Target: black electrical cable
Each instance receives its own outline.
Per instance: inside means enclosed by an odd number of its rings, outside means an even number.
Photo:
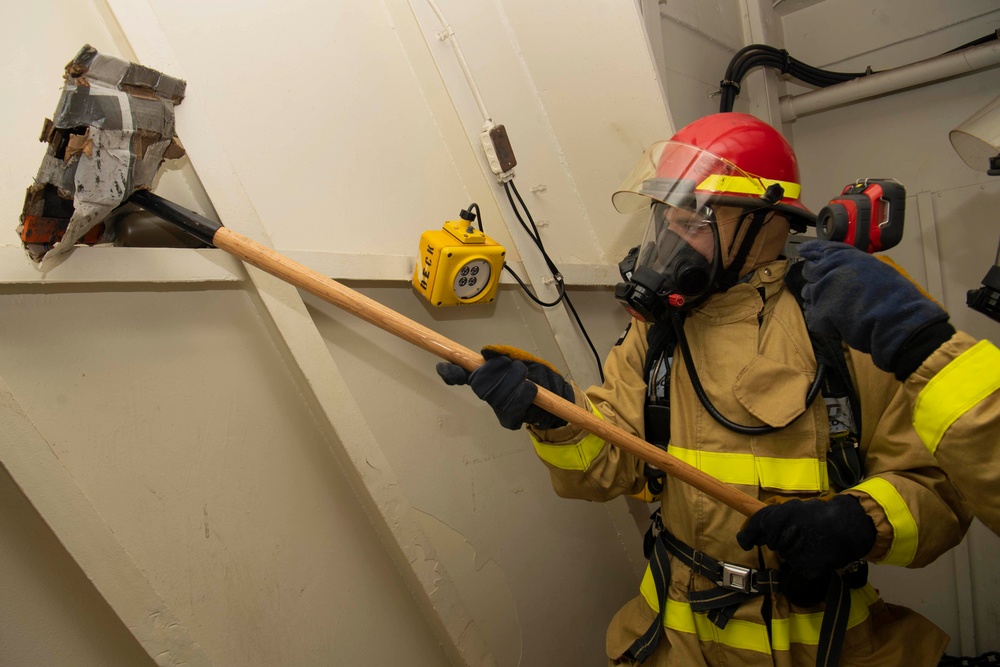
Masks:
[[[534,294],[530,290],[526,283],[505,263],[503,267],[515,280],[520,286],[527,296],[534,302],[540,306],[545,307],[553,307],[557,305],[565,299],[565,289],[564,282],[560,279],[556,279],[557,287],[559,293],[557,298],[552,302],[545,302],[541,300]]]
[[[792,57],[787,51],[762,44],[752,44],[740,50],[729,63],[721,87],[720,111],[732,111],[736,96],[740,91],[740,83],[751,70],[758,67],[769,67],[780,71],[802,81],[818,87],[825,87],[860,77],[872,73],[870,69],[863,73],[853,73],[833,72],[810,66]]]
[[[725,112],[732,111],[736,96],[740,91],[740,83],[752,69],[759,67],[773,68],[811,85],[826,87],[873,73],[870,69],[862,73],[848,73],[823,70],[806,64],[792,57],[787,51],[763,44],[752,44],[740,50],[729,63],[721,87],[720,111]]]
[[[505,263],[504,267],[515,279],[529,297],[536,303],[544,307],[554,307],[566,299],[563,277],[547,254],[534,221],[518,194],[518,199],[521,203],[531,227],[524,221],[512,195],[511,181],[506,181],[504,185],[506,195],[517,220],[534,244],[539,250],[558,287],[559,295],[552,303],[543,302],[534,294],[530,290],[509,265]]]
[[[480,209],[477,203],[474,202],[469,205],[468,210],[474,217],[473,219],[477,221],[479,231],[484,233]],[[463,214],[465,213],[463,210]]]
[[[519,223],[540,252],[556,283],[558,295],[553,302],[545,302],[538,298],[510,266],[504,261],[503,269],[509,273],[532,301],[542,307],[553,307],[564,302],[571,313],[595,358],[600,378],[603,384],[604,378],[602,360],[569,296],[566,291],[565,282],[561,273],[546,251],[537,227],[529,210],[512,180],[504,181],[504,189],[511,207]],[[478,222],[479,231],[483,231],[480,209],[477,203],[471,203],[467,210]],[[515,196],[528,221],[526,223],[514,201]]]
[[[1000,40],[1000,29],[999,29],[993,33],[989,34],[958,47],[945,53],[951,53],[983,44],[991,41]]]
[[[751,44],[739,50],[733,57],[727,67],[724,78],[720,83],[720,112],[729,112],[733,110],[736,96],[741,92],[740,84],[750,71],[759,67],[775,69],[807,84],[823,88],[877,73],[869,67],[865,72],[855,73],[829,71],[809,65],[792,57],[787,51],[764,44]],[[1000,39],[1000,30],[970,42],[945,53],[951,53]]]
[[[670,316],[682,356],[696,394],[703,406],[713,419],[731,431],[745,435],[762,435],[775,432],[780,428],[766,425],[762,426],[749,426],[738,424],[729,420],[714,406],[700,382],[683,328],[683,319],[680,313],[675,310],[671,309]],[[805,397],[805,408],[809,407],[818,395],[825,377],[825,366],[818,365],[815,377]]]
[[[504,270],[512,276],[517,282],[528,296],[528,298],[544,308],[551,308],[558,305],[562,301],[566,294],[566,285],[558,274],[556,276],[556,284],[558,285],[559,295],[555,301],[547,302],[543,301],[535,296],[517,273],[510,266],[506,261],[503,265]],[[467,210],[479,226],[479,231],[483,232],[483,217],[482,213],[479,209],[479,204],[472,202]],[[462,211],[463,217],[466,211]]]
[[[603,384],[604,377],[602,361],[599,353],[596,349],[585,328],[581,319],[568,295],[564,295],[564,300],[567,307],[571,312],[595,359],[595,362],[598,368],[600,379]]]
[[[546,251],[536,225],[513,180],[503,183],[509,200],[517,218],[522,226],[532,239],[539,251],[560,288],[561,294],[557,301],[563,300],[573,316],[595,359],[602,384],[604,380],[602,360],[569,296],[565,291],[565,284],[561,273]],[[512,190],[532,227],[530,232],[519,214],[510,197],[510,190]]]
[[[550,271],[557,276],[560,275],[558,269],[547,253],[542,242],[538,229],[529,211],[512,180],[504,183],[505,192],[507,193],[508,200],[518,220],[522,227],[532,240],[540,251]],[[515,205],[511,196],[512,190],[516,197],[530,224],[530,229],[520,215]]]
[[[565,287],[561,276],[556,271],[554,277],[558,287],[559,294],[555,301],[549,302],[545,302],[541,300],[534,294],[530,290],[526,284],[505,261],[503,267],[515,280],[520,286],[528,297],[537,304],[543,307],[553,307],[559,304],[563,300],[565,292]],[[462,212],[463,219],[466,213],[472,216],[471,220],[477,220],[479,231],[485,233],[483,227],[480,208],[477,203],[471,203],[467,209]],[[533,242],[536,237],[529,232]]]

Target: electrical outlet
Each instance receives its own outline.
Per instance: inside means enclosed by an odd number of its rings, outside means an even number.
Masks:
[[[417,292],[435,306],[449,306],[492,302],[496,299],[506,250],[483,232],[471,228],[467,219],[446,222],[442,229],[425,231],[420,240],[420,255],[414,271],[412,283]]]
[[[505,127],[501,125],[496,125],[489,120],[482,128],[480,136],[485,155],[492,172],[497,175],[503,175],[511,171],[517,163]]]

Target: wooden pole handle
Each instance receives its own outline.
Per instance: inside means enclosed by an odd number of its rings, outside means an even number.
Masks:
[[[226,227],[220,227],[212,239],[213,245],[384,330],[468,371],[473,371],[485,362],[482,356],[385,306]],[[672,476],[702,491],[748,517],[764,507],[764,503],[720,481],[689,464],[581,408],[540,386],[533,403],[549,412],[598,436]]]

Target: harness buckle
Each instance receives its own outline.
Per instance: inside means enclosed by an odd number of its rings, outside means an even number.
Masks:
[[[747,593],[755,593],[759,592],[753,584],[753,575],[756,571],[746,567],[724,562],[719,562],[721,569],[721,579],[715,583],[722,587]]]

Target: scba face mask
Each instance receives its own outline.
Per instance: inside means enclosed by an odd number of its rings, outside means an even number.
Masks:
[[[621,265],[622,274],[626,281],[617,285],[615,295],[633,316],[643,321],[654,322],[662,318],[668,307],[685,310],[698,306],[712,293],[721,264],[720,257],[719,231],[712,208],[706,205],[691,209],[655,201],[650,208],[650,219],[642,242]]]
[[[706,117],[685,127],[669,141],[655,143],[645,151],[636,166],[611,198],[618,212],[650,211],[650,217],[643,242],[636,250],[633,263],[622,267],[626,282],[616,286],[616,296],[637,318],[655,322],[669,309],[688,310],[704,302],[713,292],[733,285],[747,261],[755,261],[753,245],[770,212],[792,219],[799,230],[815,218],[799,202],[798,168],[789,145],[772,127],[748,115],[728,113]],[[752,166],[754,174],[745,170],[743,165]]]

